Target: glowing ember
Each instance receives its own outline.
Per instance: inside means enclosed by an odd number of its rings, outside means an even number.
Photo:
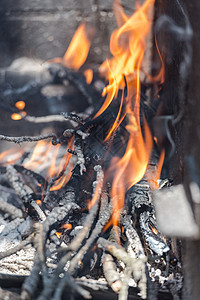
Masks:
[[[36,203],[40,206],[42,203],[42,201],[38,199],[37,201],[36,199]]]
[[[158,163],[155,169],[156,170],[151,170],[151,171],[146,173],[146,177],[148,181],[149,182],[152,189],[158,189],[159,187],[159,182],[160,176],[164,161],[165,155],[165,149],[163,149],[160,156]]]
[[[15,103],[15,107],[19,109],[19,110],[23,110],[25,107],[25,102],[23,101],[18,101]]]
[[[71,230],[72,229],[72,225],[69,223],[65,223],[67,224],[63,224],[61,228],[65,228],[67,230]]]
[[[86,79],[86,83],[89,84],[92,82],[93,76],[93,71],[90,69],[88,69],[84,71],[84,75]]]
[[[154,234],[157,235],[158,233],[157,229],[155,228],[150,224],[151,229]]]
[[[20,114],[16,113],[14,113],[11,115],[11,119],[16,120],[20,120],[24,117],[26,116],[26,112],[25,111],[21,111]]]
[[[72,225],[69,223],[65,223],[67,224],[63,224],[60,229],[65,229],[65,231],[71,230],[72,229]],[[56,232],[57,237],[60,239],[62,234],[63,234],[64,231],[58,232],[60,231]]]
[[[59,240],[62,234],[62,232],[56,232],[57,238],[58,236]]]
[[[11,119],[14,120],[21,120],[22,118],[22,116],[21,115],[17,113],[13,113],[11,116]]]

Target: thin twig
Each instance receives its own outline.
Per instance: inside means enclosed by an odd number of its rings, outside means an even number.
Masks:
[[[34,232],[34,236],[33,243],[36,250],[35,254],[34,263],[30,276],[26,279],[22,287],[21,299],[24,300],[32,299],[32,298],[38,287],[39,282],[40,278],[40,272],[44,270],[44,262],[45,260],[43,242],[43,225],[39,223],[36,223],[34,227],[35,231]]]
[[[81,231],[80,231],[79,235],[75,237],[69,246],[69,249],[72,251],[77,251],[79,247],[80,247],[83,240],[84,240],[88,233],[94,221],[95,216],[96,216],[99,205],[99,200],[101,195],[103,182],[103,178],[104,176],[101,166],[94,166],[95,170],[97,173],[98,180],[94,186],[93,199],[96,192],[96,201],[92,208],[91,208],[89,213],[85,221],[85,225]],[[101,176],[100,174],[101,172]]]
[[[119,273],[118,273],[116,269],[116,265],[113,258],[110,254],[106,253],[106,254],[104,253],[102,257],[102,261],[103,271],[105,278],[107,281],[109,285],[115,293],[119,293],[122,284]]]
[[[79,125],[83,125],[84,124],[84,120],[79,116],[77,114],[71,113],[63,113],[65,112],[61,113],[63,117],[67,120],[68,120],[78,123]]]
[[[44,288],[42,294],[41,294],[39,299],[42,300],[49,298],[49,297],[57,286],[58,282],[60,278],[59,276],[63,271],[66,264],[71,258],[76,251],[81,247],[83,241],[87,236],[90,231],[91,228],[98,211],[99,205],[99,199],[100,197],[99,190],[97,190],[97,197],[96,201],[93,206],[92,206],[88,215],[85,220],[85,224],[84,226],[77,236],[73,239],[71,243],[66,250],[67,250],[67,254],[66,254],[62,257],[58,263],[57,268],[54,273],[54,274],[44,286]],[[47,232],[51,222],[55,222],[55,220],[53,217],[48,221],[49,218],[53,211],[52,211],[50,215],[48,216],[46,221],[43,223],[44,227],[44,230]],[[94,192],[95,194],[95,189],[98,189],[100,185],[96,184],[94,188]],[[96,169],[98,176],[100,171],[101,167],[99,166],[98,170],[97,171]],[[101,184],[102,178],[100,175],[99,181]],[[101,169],[102,175],[103,177],[103,172]],[[60,213],[60,209],[59,207],[59,211]],[[55,210],[56,208],[52,209]]]
[[[46,220],[46,216],[38,204],[33,200],[34,201],[30,201],[30,205],[34,208],[38,215],[39,219],[43,222]]]
[[[33,233],[30,235],[20,243],[14,247],[3,252],[0,252],[0,259],[2,259],[9,256],[14,254],[22,249],[29,244],[30,244],[34,236],[34,233]]]
[[[11,204],[8,203],[0,199],[0,211],[4,212],[5,213],[9,214],[9,215],[12,219],[19,218],[23,218],[23,214],[22,211]]]
[[[131,268],[131,273],[136,282],[138,282],[138,286],[141,291],[141,296],[144,300],[146,297],[146,280],[145,267],[146,257],[140,258],[132,258],[123,248],[123,247],[117,244],[112,243],[103,238],[98,238],[98,243],[99,247],[101,247],[105,250],[109,252],[119,260],[123,261],[125,264],[127,269]]]
[[[132,270],[130,266],[127,266],[124,272],[124,276],[122,282],[121,288],[119,294],[119,298],[117,299],[122,300],[127,300],[128,296],[129,281],[130,281],[132,273]]]
[[[24,121],[25,120],[32,123],[42,123],[59,122],[65,122],[66,120],[64,116],[62,115],[51,115],[39,117],[31,116],[28,115],[24,117]]]
[[[108,207],[108,198],[106,194],[104,193],[102,198],[101,201],[101,205],[99,219],[96,224],[96,225],[92,232],[90,237],[87,240],[85,244],[79,251],[75,257],[71,260],[69,269],[69,273],[72,274],[73,274],[76,269],[77,266],[79,261],[81,261],[88,250],[95,241],[99,236],[102,232],[103,228],[106,224],[111,216],[112,208],[111,203]]]
[[[62,222],[63,219],[66,218],[70,211],[73,210],[78,209],[79,207],[75,202],[74,204],[73,199],[70,199],[73,201],[69,202],[67,201],[65,204],[65,205],[53,208],[53,209],[47,217],[43,224],[43,230],[44,243],[46,240],[46,236],[50,228],[54,223],[58,222]]]
[[[56,290],[52,299],[52,300],[56,300],[61,299],[63,290],[67,286],[72,292],[76,292],[81,295],[84,299],[90,299],[92,298],[90,294],[87,290],[84,289],[75,282],[73,278],[67,273],[66,273],[64,278],[60,280],[60,282]],[[43,300],[39,298],[38,300]]]
[[[44,199],[43,202],[46,203],[47,203],[50,193],[52,185],[63,176],[66,169],[67,168],[63,168],[63,169],[58,175],[58,176],[51,178],[50,182],[49,182],[46,190],[46,194]]]
[[[0,140],[4,140],[10,142],[19,143],[17,144],[24,142],[33,142],[47,139],[52,138],[52,142],[56,143],[57,139],[57,137],[55,133],[49,133],[49,134],[37,136],[29,136],[13,137],[2,135],[0,135]]]
[[[133,227],[131,217],[126,215],[122,220],[122,225],[124,226],[125,230],[125,234],[127,238],[128,241],[127,246],[127,251],[131,256],[136,258],[141,257],[145,257],[145,255],[143,247],[140,239],[136,231]]]

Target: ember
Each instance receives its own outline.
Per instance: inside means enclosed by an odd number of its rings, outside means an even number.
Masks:
[[[19,144],[29,142],[0,153],[0,187],[2,194],[0,201],[1,237],[15,242],[9,244],[9,250],[1,242],[0,258],[2,262],[1,271],[15,273],[6,269],[7,264],[21,251],[26,254],[30,252],[30,262],[22,275],[26,278],[19,277],[23,282],[21,290],[21,299],[65,299],[66,287],[68,294],[76,299],[78,294],[89,300],[94,290],[105,290],[109,288],[119,295],[120,300],[126,299],[133,293],[136,299],[171,299],[172,294],[177,300],[181,292],[183,280],[179,247],[171,237],[166,237],[157,223],[153,199],[159,216],[157,199],[159,194],[165,193],[165,189],[170,189],[173,182],[160,176],[168,153],[168,146],[162,128],[155,128],[155,124],[162,121],[162,111],[164,105],[160,97],[165,86],[166,64],[157,36],[163,22],[153,24],[155,0],[147,0],[141,5],[137,4],[137,9],[130,17],[125,12],[119,0],[114,0],[113,8],[118,28],[112,32],[110,40],[111,57],[102,62],[98,71],[87,65],[87,61],[95,34],[94,27],[84,22],[79,25],[63,57],[48,60],[47,65],[49,82],[40,87],[46,95],[48,84],[54,92],[52,99],[58,98],[56,104],[56,115],[53,106],[50,115],[31,116],[29,102],[26,98],[14,95],[14,101],[10,106],[11,122],[34,125],[41,134],[30,136],[26,135],[15,137],[0,135],[0,140]],[[72,112],[57,113],[60,99],[55,92],[56,85],[68,90],[72,86],[86,99],[87,107],[83,110],[72,109]],[[159,62],[156,70],[152,71],[151,60],[152,42]],[[190,216],[188,219],[194,236],[199,231]],[[173,141],[171,135],[167,132],[169,142]],[[28,90],[36,87],[28,86]],[[14,94],[20,94],[18,89]],[[19,261],[23,264],[23,257]],[[51,106],[50,100],[47,106]]]

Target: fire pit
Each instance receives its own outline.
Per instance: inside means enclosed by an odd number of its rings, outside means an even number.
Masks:
[[[110,38],[110,55],[104,60],[107,49],[106,44],[98,51],[99,43],[92,17],[87,16],[85,21],[79,24],[63,57],[43,52],[43,47],[35,60],[25,57],[17,57],[11,65],[4,70],[4,78],[8,77],[8,82],[3,82],[1,105],[2,117],[0,167],[0,233],[1,237],[0,270],[1,295],[10,299],[100,299],[104,297],[108,299],[180,299],[183,292],[183,253],[189,254],[184,247],[183,237],[198,239],[198,224],[193,214],[196,208],[188,203],[189,193],[198,202],[199,187],[195,180],[190,181],[186,195],[183,186],[183,148],[180,141],[185,99],[192,60],[192,28],[185,10],[177,0],[175,7],[181,24],[174,22],[170,9],[166,10],[165,3],[160,4],[152,0],[147,0],[136,7],[135,11],[116,0],[112,3],[117,25]],[[106,17],[113,19],[113,12],[96,4],[89,9],[104,22]],[[172,73],[177,85],[176,91],[171,87]],[[171,95],[178,101],[176,105],[169,106]],[[172,57],[177,55],[176,47],[180,54],[174,66]],[[95,51],[102,56],[100,67],[100,55],[94,60]],[[170,44],[166,43],[167,37],[171,37]],[[53,9],[49,0],[49,10]],[[15,143],[14,147],[10,147],[10,143]]]

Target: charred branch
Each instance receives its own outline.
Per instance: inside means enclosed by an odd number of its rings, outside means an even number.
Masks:
[[[9,142],[13,142],[19,144],[23,142],[34,142],[47,139],[52,138],[52,142],[53,144],[57,144],[57,138],[56,134],[52,133],[50,133],[50,134],[38,136],[33,137],[31,136],[14,137],[4,136],[5,135],[0,135],[0,140],[4,140]]]
[[[23,214],[21,210],[16,208],[16,207],[11,204],[7,203],[4,201],[0,199],[0,211],[2,211],[4,213],[8,214],[12,219],[19,218],[23,218]]]
[[[116,265],[112,256],[112,255],[104,253],[102,257],[102,262],[103,270],[105,278],[110,286],[114,292],[119,293],[121,289],[122,283],[120,276],[116,269]]]
[[[131,258],[125,250],[119,245],[106,240],[103,238],[99,238],[98,241],[98,245],[115,257],[119,260],[123,261],[125,263],[126,267],[125,276],[125,281],[127,282],[124,282],[125,286],[124,290],[122,290],[121,295],[121,299],[123,299],[127,296],[127,292],[126,290],[127,288],[128,278],[130,278],[131,274],[133,274],[133,278],[138,282],[138,287],[140,288],[141,292],[141,297],[145,299],[146,297],[146,282],[145,265],[146,259],[145,257],[136,259],[135,258]]]

